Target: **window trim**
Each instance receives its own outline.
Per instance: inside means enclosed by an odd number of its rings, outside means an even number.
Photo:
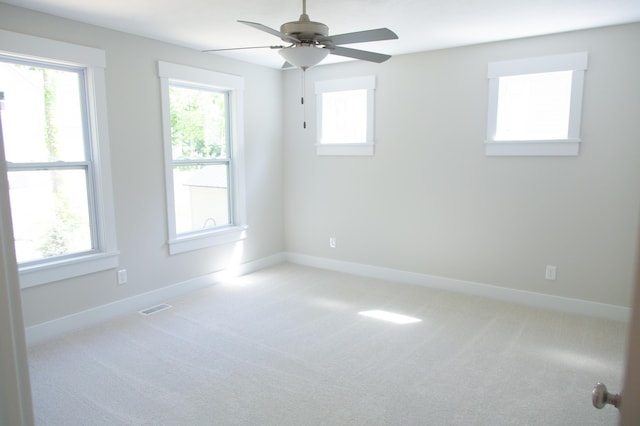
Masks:
[[[84,252],[74,256],[47,260],[27,266],[19,266],[20,283],[22,288],[26,288],[97,272],[117,268],[119,253],[117,248],[115,220],[111,174],[105,76],[106,54],[104,50],[2,30],[0,30],[0,54],[19,59],[84,68],[86,87],[87,114],[91,149],[93,154],[93,174],[90,178],[93,182],[94,210],[90,213],[95,216],[97,246],[93,252]]]
[[[315,84],[317,125],[316,130],[316,154],[328,156],[370,156],[374,155],[374,135],[375,103],[375,75],[364,76],[324,81],[317,81]],[[351,90],[367,90],[367,120],[366,141],[363,143],[342,143],[322,144],[322,93],[341,91],[349,91]]]
[[[578,156],[581,141],[580,134],[580,128],[584,81],[584,73],[587,68],[588,52],[577,52],[566,54],[554,55],[494,62],[488,63],[489,93],[487,123],[487,138],[485,142],[485,154],[489,156]],[[500,77],[552,72],[573,71],[572,81],[568,133],[567,139],[549,140],[495,140],[497,121],[499,85]]]
[[[217,245],[235,242],[246,238],[247,225],[246,210],[246,196],[244,172],[244,140],[243,101],[244,81],[242,77],[158,60],[158,72],[160,81],[165,165],[165,176],[167,200],[167,207],[168,247],[170,255]],[[169,101],[169,93],[170,81],[193,86],[204,86],[218,90],[228,91],[230,124],[229,122],[230,152],[229,166],[230,170],[230,188],[232,188],[230,212],[233,224],[228,226],[213,228],[194,233],[177,234],[173,185],[173,160],[171,148],[171,131]]]

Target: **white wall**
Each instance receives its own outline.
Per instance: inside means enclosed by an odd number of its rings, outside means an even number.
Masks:
[[[640,188],[640,79],[640,57],[635,53],[640,35],[640,24],[620,26],[394,57],[383,65],[355,62],[316,67],[307,72],[307,129],[303,130],[299,71],[285,72],[285,221],[287,251],[291,252],[622,306],[630,306]],[[589,51],[589,67],[586,73],[582,126],[583,143],[579,157],[486,157],[484,151],[487,111],[487,62],[578,51]],[[315,146],[313,87],[316,80],[376,74],[376,153],[374,157],[316,157]],[[556,282],[543,279],[546,264],[558,265]],[[328,236],[337,237],[337,249],[329,249]]]
[[[242,76],[245,80],[245,154],[247,175],[248,237],[244,245],[243,261],[251,261],[282,252],[284,248],[282,178],[282,79],[280,71],[231,60],[155,41],[5,5],[0,3],[0,28],[7,30],[104,49],[107,56],[106,80],[118,247],[120,251],[120,267],[128,270],[128,284],[117,287],[115,270],[26,289],[22,293],[25,324],[29,326],[181,282],[224,268],[232,253],[234,246],[228,245],[169,256],[166,244],[167,236],[164,172],[160,102],[160,88],[157,72],[157,60],[163,60]]]
[[[27,289],[22,293],[25,324],[29,326],[188,280],[224,268],[233,246],[225,246],[168,256],[159,88],[155,61],[165,60],[245,77],[245,124],[249,235],[244,247],[243,261],[256,260],[286,251],[629,307],[640,193],[640,121],[636,118],[640,107],[640,57],[631,54],[640,35],[640,24],[636,24],[395,57],[381,65],[357,62],[316,67],[307,72],[307,129],[303,131],[299,72],[273,70],[19,8],[0,4],[0,28],[100,48],[107,52],[107,85],[117,234],[121,268],[128,268],[129,284],[117,287],[114,270]],[[484,155],[487,96],[487,61],[587,50],[590,56],[585,86],[581,156],[574,158],[491,158]],[[376,74],[376,156],[367,158],[316,157],[315,153],[313,84],[316,80]],[[558,279],[554,282],[544,280],[544,265],[558,265]],[[337,237],[338,248],[328,249],[328,236]]]

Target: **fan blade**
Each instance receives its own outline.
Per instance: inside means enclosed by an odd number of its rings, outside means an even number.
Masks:
[[[254,28],[268,33],[280,38],[285,41],[288,41],[292,43],[301,43],[298,39],[276,30],[268,27],[262,24],[258,23],[251,22],[239,20],[238,22],[245,24]]]
[[[264,46],[242,47],[231,48],[209,49],[201,51],[203,52],[214,52],[225,51],[238,50],[257,49],[266,48],[273,49],[277,49],[284,48],[284,46],[280,45],[278,46]]]
[[[346,44],[366,42],[387,40],[398,39],[398,36],[392,31],[386,28],[376,29],[328,36],[318,40],[322,43],[325,39],[329,45],[341,45]]]
[[[281,69],[292,69],[296,67],[290,63],[286,61],[285,61],[282,66]]]
[[[370,62],[381,63],[391,58],[391,55],[382,54],[368,51],[354,49],[341,47],[335,47],[330,49],[330,53],[341,56],[368,61]]]

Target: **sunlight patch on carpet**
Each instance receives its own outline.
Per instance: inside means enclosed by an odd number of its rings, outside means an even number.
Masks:
[[[421,319],[400,314],[382,310],[371,310],[367,311],[362,311],[358,314],[365,316],[382,320],[390,322],[397,324],[407,324],[421,322]]]

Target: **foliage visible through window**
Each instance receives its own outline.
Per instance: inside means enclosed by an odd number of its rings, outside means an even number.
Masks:
[[[162,108],[167,200],[168,248],[170,255],[217,245],[236,242],[246,238],[246,213],[243,152],[243,78],[199,68],[158,61],[158,72],[160,80]]]
[[[175,208],[176,232],[180,234],[199,231],[203,229],[225,226],[231,224],[230,200],[228,115],[227,108],[228,98],[227,93],[204,88],[170,84],[169,99],[171,122],[171,140],[173,167],[174,204]]]
[[[21,264],[40,261],[48,258],[92,251],[96,246],[96,239],[90,207],[93,203],[91,182],[92,165],[87,140],[88,123],[86,113],[83,69],[52,66],[35,62],[21,61],[4,58],[0,64],[0,90],[5,94],[5,108],[2,112],[3,133],[10,191],[11,210],[17,260]]]

